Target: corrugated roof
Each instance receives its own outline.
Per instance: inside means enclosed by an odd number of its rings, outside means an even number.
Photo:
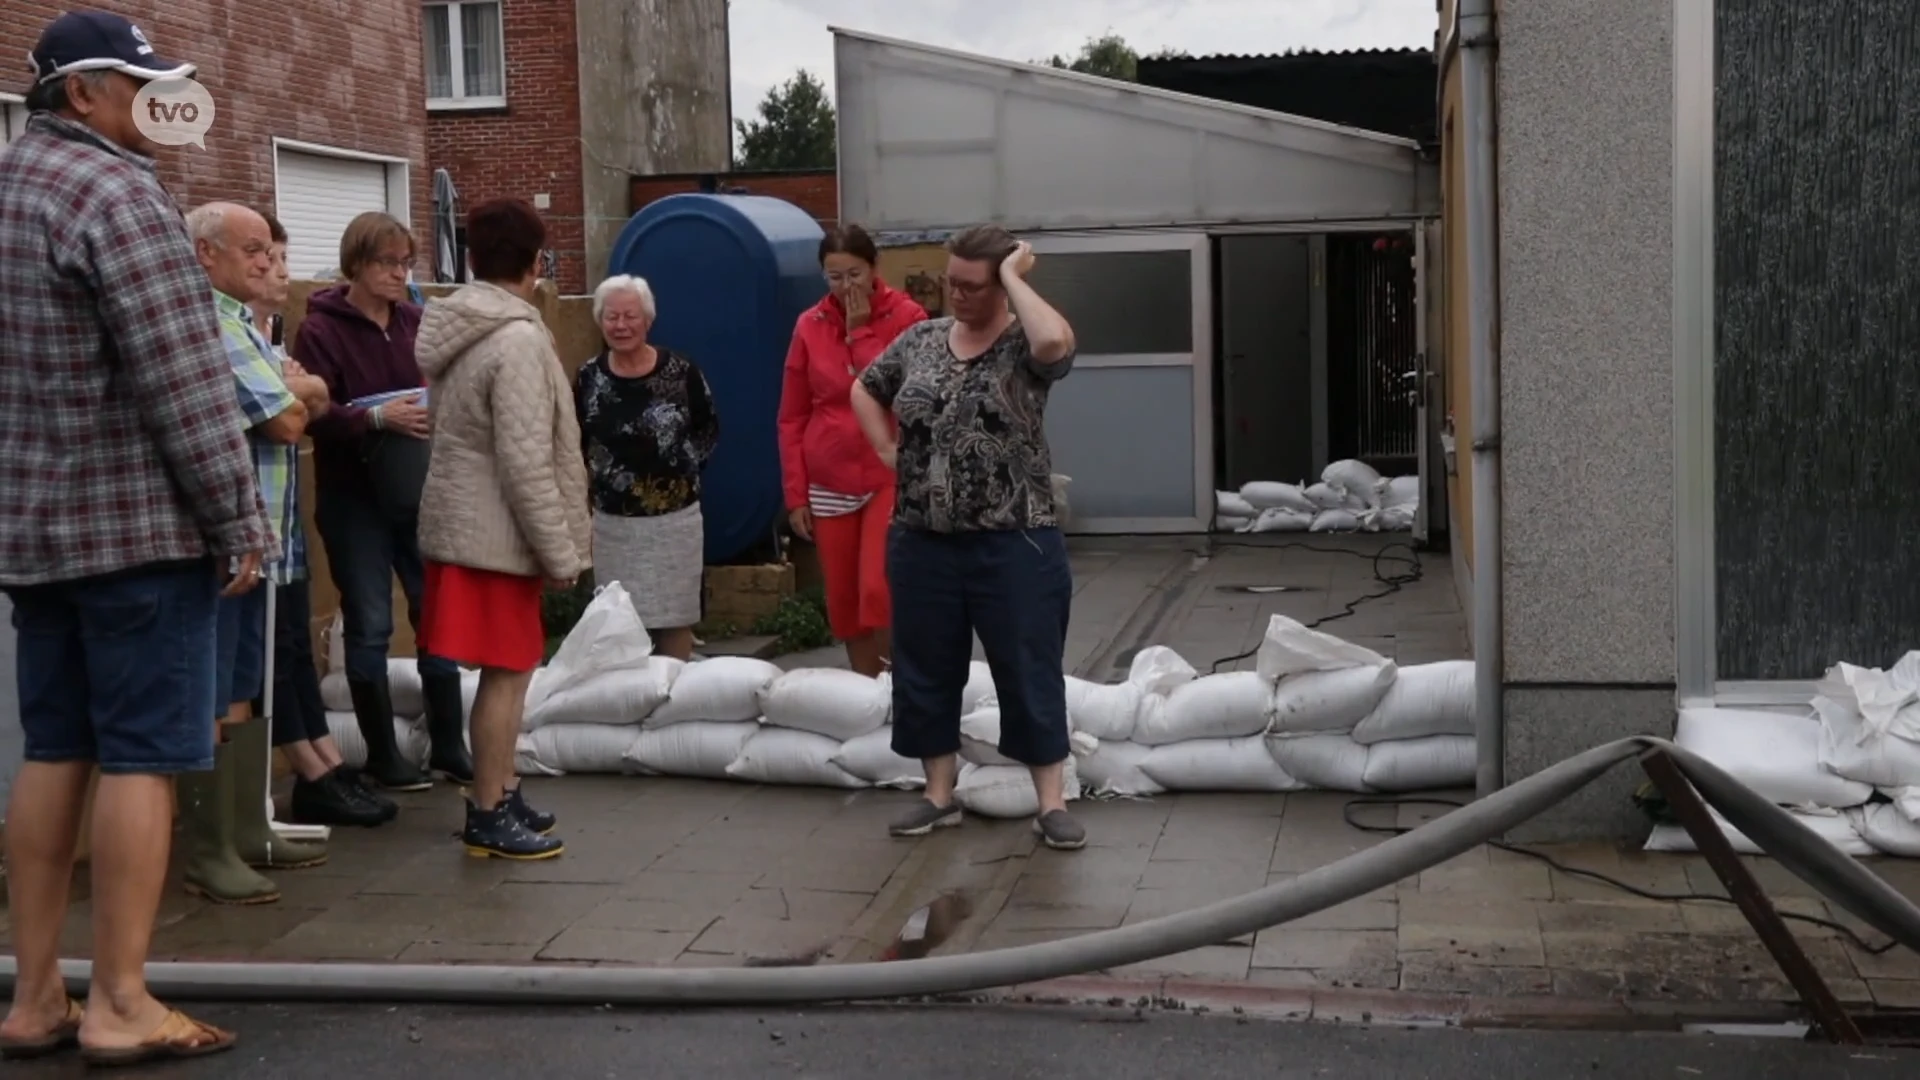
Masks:
[[[1399,47],[1395,48],[1366,48],[1342,50],[1323,50],[1301,49],[1278,53],[1248,54],[1220,53],[1190,56],[1140,56],[1140,63],[1176,63],[1196,61],[1261,61],[1307,57],[1348,56],[1392,56],[1431,55],[1432,49],[1424,47]]]

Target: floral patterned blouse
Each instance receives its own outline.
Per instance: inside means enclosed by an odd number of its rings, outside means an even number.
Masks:
[[[698,503],[700,496],[700,472],[712,454],[719,436],[719,423],[708,384],[695,364],[679,354],[657,346],[658,358],[653,370],[642,377],[616,375],[605,352],[581,366],[576,383],[576,404],[590,484],[590,499],[595,512],[624,517],[646,517],[673,513]]]

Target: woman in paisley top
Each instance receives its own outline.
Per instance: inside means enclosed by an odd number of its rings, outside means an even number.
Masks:
[[[851,397],[863,430],[883,461],[896,468],[896,506],[886,562],[893,601],[893,751],[925,762],[925,798],[891,826],[895,836],[917,836],[962,820],[955,798],[961,700],[976,634],[992,670],[1001,716],[1000,753],[1030,768],[1039,806],[1034,828],[1051,848],[1083,848],[1086,832],[1064,809],[1064,768],[1069,750],[1062,661],[1073,585],[1065,545],[1055,514],[1043,414],[1050,388],[1070,370],[1076,346],[1072,327],[1024,280],[1035,259],[1031,249],[997,226],[977,226],[948,242],[947,286],[951,317],[921,322],[905,330],[856,382]]]
[[[692,657],[693,625],[700,619],[704,561],[704,534],[700,503],[700,473],[718,443],[719,425],[710,390],[700,370],[684,356],[647,343],[646,336],[656,314],[653,294],[643,279],[622,274],[605,280],[595,291],[593,307],[608,349],[582,366],[577,378],[576,399],[593,505],[593,557],[597,584],[621,582],[661,653],[684,660]]]

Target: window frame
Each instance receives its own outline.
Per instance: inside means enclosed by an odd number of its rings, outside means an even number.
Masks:
[[[507,104],[506,91],[505,6],[503,0],[426,0],[421,4],[423,77],[430,88],[432,59],[424,24],[428,9],[438,8],[446,10],[448,27],[450,96],[437,97],[427,90],[426,105],[430,111],[455,111],[504,108]],[[499,31],[496,37],[499,46],[497,60],[502,92],[497,95],[470,95],[466,93],[466,74],[463,61],[464,49],[461,9],[469,5],[493,6]]]
[[[9,144],[23,134],[28,113],[23,96],[14,93],[0,92],[0,147]],[[16,113],[18,117],[18,130],[15,126]]]

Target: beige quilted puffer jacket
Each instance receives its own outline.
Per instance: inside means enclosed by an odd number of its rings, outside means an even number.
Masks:
[[[590,567],[591,528],[587,478],[571,388],[536,307],[492,283],[475,283],[427,303],[416,341],[416,358],[428,381],[431,426],[431,461],[422,497],[417,537],[424,557],[442,563],[523,576],[568,580]]]

